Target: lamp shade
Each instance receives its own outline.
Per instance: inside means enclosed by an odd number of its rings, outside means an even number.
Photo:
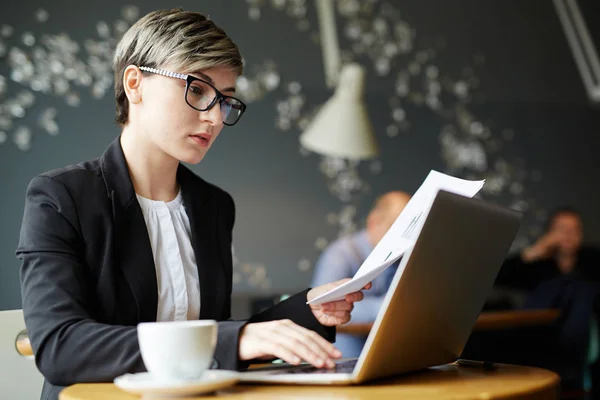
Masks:
[[[364,101],[364,91],[365,73],[363,67],[355,63],[344,65],[341,71],[337,87],[334,94],[320,110],[300,137],[300,142],[303,147],[318,154],[356,160],[372,158],[378,156],[378,148],[373,128],[369,120]]]

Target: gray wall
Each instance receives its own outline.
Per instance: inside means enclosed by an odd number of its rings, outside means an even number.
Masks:
[[[597,186],[600,115],[597,109],[589,105],[551,1],[443,0],[391,1],[416,31],[415,48],[428,48],[443,41],[435,63],[448,76],[459,75],[464,67],[472,64],[473,53],[485,53],[485,64],[477,69],[479,101],[468,108],[498,136],[503,129],[512,129],[516,136],[503,148],[502,157],[524,165],[542,179],[527,180],[525,192],[538,211],[572,203],[582,211],[589,241],[600,241],[600,191]],[[321,236],[331,241],[337,234],[337,228],[327,223],[326,214],[339,211],[341,204],[328,190],[316,155],[300,155],[297,128],[283,133],[275,128],[276,103],[283,93],[274,91],[251,105],[239,126],[225,129],[206,159],[193,169],[204,178],[228,190],[237,201],[237,219],[234,239],[240,264],[265,264],[272,288],[258,289],[243,280],[235,286],[238,292],[270,292],[299,290],[309,283],[311,272],[298,269],[299,260],[314,261],[319,254],[314,241]],[[114,105],[110,94],[97,100],[84,90],[80,107],[68,107],[62,98],[40,95],[22,123],[35,125],[36,112],[51,104],[59,112],[60,135],[54,137],[35,129],[31,150],[21,153],[10,141],[0,146],[0,305],[0,309],[20,308],[19,263],[15,256],[26,185],[34,175],[49,169],[98,156],[119,131],[113,123]],[[284,13],[264,6],[260,21],[249,21],[247,3],[238,0],[181,1],[175,5],[204,12],[224,27],[241,48],[249,69],[271,58],[278,64],[281,77],[288,81],[297,80],[312,107],[326,100],[331,93],[325,88],[320,49],[306,32],[299,31]],[[376,194],[393,189],[415,190],[430,169],[448,170],[440,151],[439,132],[447,122],[422,106],[406,105],[410,129],[396,137],[386,136],[386,127],[391,123],[387,101],[394,89],[394,72],[404,66],[394,65],[390,77],[378,77],[368,63],[368,108],[380,142],[382,173],[373,175],[367,167],[360,170],[371,188],[359,198],[357,219],[360,223]],[[119,16],[121,2],[107,1],[88,4],[72,1],[55,1],[50,4],[29,1],[4,3],[0,8],[0,24],[11,24],[18,36],[29,30],[35,34],[65,32],[78,41],[97,36],[95,27],[98,20],[113,21]],[[526,212],[522,235],[529,238],[540,224],[532,209]],[[142,14],[156,8],[172,7],[176,4],[158,1],[137,2]],[[581,2],[586,15],[600,15],[600,6],[590,0]],[[42,6],[51,16],[43,25],[34,20],[34,12]],[[318,26],[312,3],[308,1],[311,32]],[[508,206],[513,201],[507,194],[487,198]],[[8,76],[10,70],[5,57],[0,57],[0,75]],[[8,92],[19,91],[19,84],[8,81]],[[595,38],[600,43],[596,16]]]

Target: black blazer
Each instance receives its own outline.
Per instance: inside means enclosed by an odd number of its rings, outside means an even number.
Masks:
[[[144,217],[137,201],[120,142],[118,137],[99,159],[48,172],[34,178],[28,186],[17,256],[23,261],[20,273],[24,316],[38,368],[46,378],[41,399],[56,398],[62,386],[83,382],[110,382],[121,374],[145,371],[138,344],[136,326],[139,322],[156,321],[158,296],[155,267]],[[231,246],[235,212],[233,199],[228,193],[204,181],[180,164],[177,175],[190,224],[200,283],[201,303],[200,319],[214,319],[219,321],[215,359],[219,369],[235,369],[239,367],[237,355],[239,331],[247,321],[230,321],[230,299],[232,288],[232,263]],[[288,318],[333,341],[336,330],[319,324],[306,304],[306,290],[252,318],[251,322]]]

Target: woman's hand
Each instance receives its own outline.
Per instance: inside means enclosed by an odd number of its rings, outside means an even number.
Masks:
[[[298,365],[303,359],[318,368],[333,368],[335,364],[332,359],[341,358],[341,352],[325,339],[313,331],[300,326],[289,320],[278,320],[274,321],[247,324],[241,331],[239,342],[239,359],[242,360],[279,358],[290,364]]]
[[[311,310],[316,319],[324,326],[337,326],[348,322],[351,318],[351,313],[355,302],[361,301],[364,297],[363,291],[359,291],[347,294],[343,300],[336,301],[325,303],[318,305],[310,305]],[[310,290],[307,294],[307,301],[310,301],[320,295],[350,280],[349,277],[338,281],[326,284]],[[372,284],[368,283],[362,290],[367,290],[371,288]]]

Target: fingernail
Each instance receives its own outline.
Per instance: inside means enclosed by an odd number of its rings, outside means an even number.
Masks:
[[[301,359],[300,361],[300,358],[296,357],[295,356],[292,360],[293,363],[296,364],[300,363]]]
[[[322,359],[318,359],[317,358],[316,363],[318,367],[322,367],[324,363],[324,360]]]
[[[342,354],[340,350],[338,349],[334,349],[334,352],[333,352],[336,357],[340,357]]]

